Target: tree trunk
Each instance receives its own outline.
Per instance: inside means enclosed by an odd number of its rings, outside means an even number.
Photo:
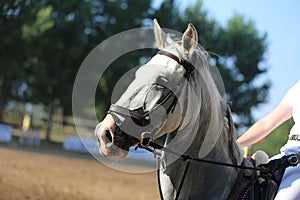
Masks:
[[[53,122],[53,117],[55,109],[55,104],[53,101],[50,106],[48,117],[46,128],[46,141],[48,141],[49,143],[51,134],[52,130]]]
[[[4,102],[1,96],[0,97],[0,122],[3,122],[3,114],[5,106]]]
[[[3,122],[4,118],[3,120],[3,113],[5,108],[6,102],[7,104],[6,100],[7,101],[5,96],[5,92],[3,91],[1,87],[0,88],[0,122]]]

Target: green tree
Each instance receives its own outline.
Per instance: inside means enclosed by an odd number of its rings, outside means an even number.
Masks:
[[[27,20],[24,12],[27,8],[26,2],[22,1],[0,1],[0,36],[1,40],[0,53],[0,121],[4,120],[3,119],[3,112],[6,105],[10,100],[22,100],[24,97],[24,93],[26,89],[25,81],[26,77],[26,71],[28,70],[28,66],[26,62],[26,54],[27,50],[22,39],[22,32],[21,25]]]
[[[254,120],[252,116],[251,110],[261,104],[266,102],[270,85],[269,81],[257,81],[258,78],[268,70],[264,64],[264,55],[267,49],[266,39],[268,35],[264,34],[260,35],[257,30],[254,22],[250,20],[248,22],[243,16],[234,16],[228,23],[227,27],[224,31],[226,34],[227,40],[221,48],[223,49],[222,57],[218,59],[218,63],[222,68],[222,72],[226,75],[224,79],[228,93],[228,97],[233,103],[232,109],[237,115],[239,119],[236,124],[247,126],[253,124]]]
[[[31,102],[40,102],[47,106],[49,114],[46,136],[48,140],[50,139],[53,111],[58,106],[62,106],[66,114],[71,113],[72,97],[72,89],[76,74],[84,58],[92,48],[108,37],[125,30],[142,26],[144,18],[147,17],[151,1],[98,1],[94,0],[75,2],[53,0],[51,1],[30,2],[30,10],[32,21],[24,24],[22,28],[23,37],[27,44],[27,46],[32,48],[27,58],[30,65],[27,82],[28,88],[27,93]],[[137,60],[139,56],[136,55],[128,57],[124,62],[115,64],[121,65],[123,69],[112,67],[113,71],[109,73],[102,82],[112,80],[127,68],[123,66],[130,66],[134,56]],[[99,104],[102,105],[109,99],[105,92],[108,91],[106,87],[100,87],[100,93],[103,98],[99,98]],[[105,85],[110,88],[112,84]],[[138,8],[139,12],[135,12]]]
[[[247,20],[242,16],[236,15],[231,18],[225,27],[219,25],[214,18],[208,18],[208,11],[204,10],[202,5],[202,0],[198,0],[196,3],[189,6],[181,12],[176,5],[177,1],[164,1],[160,7],[156,12],[156,15],[162,18],[162,26],[181,31],[185,29],[188,23],[193,23],[197,29],[199,34],[199,42],[210,54],[211,60],[218,68],[223,78],[226,90],[227,100],[232,102],[232,110],[236,117],[236,123],[237,127],[243,127],[248,126],[254,122],[251,110],[267,100],[268,90],[270,86],[269,81],[257,81],[258,78],[268,70],[264,64],[264,55],[267,50],[267,45],[266,41],[267,37],[266,33],[260,34],[252,20]],[[168,19],[164,18],[166,15]]]
[[[137,0],[129,0],[127,1],[119,0],[116,1],[103,1],[101,4],[101,9],[94,13],[94,18],[106,18],[98,25],[96,25],[94,29],[97,36],[96,38],[94,37],[93,43],[95,46],[99,44],[103,40],[108,38],[116,34],[130,29],[143,27],[150,19],[152,23],[154,9],[151,6],[151,0],[145,0],[141,1]],[[138,65],[141,57],[146,57],[151,55],[151,50],[146,50],[142,51],[135,51],[122,56],[111,64],[100,80],[96,98],[98,115],[102,116],[108,108],[111,103],[111,93],[114,87],[117,80],[126,72],[132,68]],[[123,48],[116,46],[114,50],[118,52],[118,48]]]
[[[75,2],[71,1],[51,1],[30,1],[29,11],[33,20],[22,25],[22,31],[23,37],[29,50],[27,60],[30,66],[27,82],[28,87],[27,94],[29,101],[36,103],[43,103],[47,108],[49,115],[47,121],[47,126],[46,137],[49,141],[52,127],[52,120],[55,109],[59,106],[63,107],[66,114],[71,114],[71,102],[72,88],[76,73],[84,57],[87,53],[89,49],[88,41],[89,37],[85,32],[90,22],[91,18],[90,12],[91,10],[91,3],[84,1]]]
[[[63,2],[56,0],[39,1],[33,0],[31,1],[17,1],[1,3],[2,12],[0,34],[1,32],[3,44],[0,48],[1,55],[0,94],[0,114],[9,100],[16,98],[35,103],[42,103],[48,108],[49,116],[48,118],[47,139],[50,138],[52,119],[52,115],[56,106],[63,106],[66,114],[71,114],[71,96],[73,84],[77,71],[83,60],[90,50],[103,40],[117,33],[133,28],[141,27],[151,11],[151,0],[141,1],[131,0],[127,1],[121,0],[113,1],[100,1],[92,0],[75,2],[69,1]],[[113,71],[110,72],[102,82],[107,82],[111,83],[115,76],[122,74],[127,67],[140,58],[137,52],[127,58],[121,63],[115,63],[115,65],[120,65],[122,69],[113,67]],[[109,99],[106,95],[107,88],[102,86],[99,95],[106,98],[100,98],[99,104],[102,105],[107,102],[101,99]],[[108,88],[112,88],[112,84],[106,84]]]
[[[27,1],[0,2],[1,19],[0,24],[1,44],[0,51],[0,114],[8,101],[12,99],[42,103],[49,108],[49,114],[48,139],[51,131],[51,115],[56,106],[62,106],[67,115],[71,113],[71,96],[73,84],[77,71],[83,60],[90,50],[109,37],[126,30],[152,24],[153,17],[158,18],[162,27],[183,31],[190,21],[195,25],[200,35],[200,43],[211,53],[211,59],[219,68],[223,77],[229,100],[233,102],[234,113],[240,118],[239,125],[248,125],[253,121],[251,112],[251,108],[256,106],[265,101],[269,85],[265,82],[257,83],[256,78],[267,71],[262,64],[266,47],[266,34],[260,35],[256,29],[255,23],[240,16],[233,17],[225,28],[221,26],[214,20],[208,17],[208,12],[203,9],[201,0],[185,9],[180,8],[180,1],[163,1],[157,10],[152,7],[153,0],[106,0],[67,1],[51,0],[39,1],[35,0]],[[101,116],[110,103],[110,96],[116,80],[130,68],[137,65],[141,59],[154,54],[152,50],[132,52],[121,57],[112,64],[100,80],[97,95],[97,106]]]

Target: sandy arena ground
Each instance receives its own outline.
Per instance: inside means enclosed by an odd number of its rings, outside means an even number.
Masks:
[[[0,199],[3,200],[84,200],[136,200],[154,200],[159,199],[155,172],[140,174],[131,174],[114,170],[107,167],[101,164],[97,161],[91,158],[71,158],[70,156],[54,155],[25,151],[18,149],[4,148],[0,146]]]

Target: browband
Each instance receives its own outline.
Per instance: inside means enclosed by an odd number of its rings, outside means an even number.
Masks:
[[[159,51],[158,50],[157,54],[166,56],[174,60],[179,64],[183,66],[185,70],[186,71],[184,76],[185,78],[189,78],[195,69],[193,65],[191,63],[184,59],[180,58],[177,56],[173,54],[166,51],[161,51],[163,50]]]

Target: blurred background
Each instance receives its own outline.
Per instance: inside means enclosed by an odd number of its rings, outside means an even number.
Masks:
[[[84,59],[92,49],[104,40],[116,34],[130,29],[148,26],[152,27],[152,18],[157,18],[162,27],[182,32],[190,22],[194,24],[198,31],[200,44],[209,52],[211,65],[216,65],[222,75],[226,90],[227,99],[231,105],[239,135],[258,119],[266,114],[279,103],[286,91],[300,79],[299,45],[300,26],[297,21],[300,17],[298,10],[300,3],[296,0],[291,0],[283,2],[275,2],[270,0],[260,1],[256,0],[250,1],[194,0],[190,1],[178,0],[165,1],[161,0],[92,0],[72,1],[50,0],[17,0],[7,1],[0,1],[0,121],[1,125],[0,142],[10,144],[42,147],[51,144],[60,149],[68,136],[78,137],[72,117],[72,88],[78,70]],[[100,79],[96,99],[96,109],[100,120],[111,102],[111,92],[118,77],[137,65],[142,64],[153,55],[153,51],[135,51],[121,57],[113,63]],[[289,130],[294,122],[290,120],[277,129],[273,133],[258,144],[253,146],[252,152],[256,149],[264,149],[270,156],[278,153],[280,148],[286,141]],[[82,119],[82,126],[92,133],[96,124],[91,124],[88,120]]]

